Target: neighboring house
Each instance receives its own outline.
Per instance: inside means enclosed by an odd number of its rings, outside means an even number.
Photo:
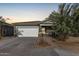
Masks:
[[[1,26],[0,24],[1,29],[0,32],[1,32],[1,36],[14,36],[14,26],[10,24],[6,23],[0,21]]]
[[[15,27],[15,34],[19,37],[38,37],[39,31],[39,27],[40,21],[33,21],[29,22],[25,22],[13,23]]]
[[[14,36],[14,27],[10,25],[2,25],[1,28],[1,35],[5,37],[8,36]]]

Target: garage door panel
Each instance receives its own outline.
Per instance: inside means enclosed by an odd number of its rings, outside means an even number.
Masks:
[[[28,26],[30,27],[26,26],[27,27],[23,26],[25,27],[18,27],[18,31],[21,33],[17,35],[19,36],[17,37],[38,37],[38,30],[39,30],[38,26]]]

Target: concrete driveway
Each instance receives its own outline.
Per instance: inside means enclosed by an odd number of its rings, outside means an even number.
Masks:
[[[2,45],[0,45],[0,56],[58,56],[59,54],[52,48],[36,48],[35,49],[34,44],[37,39],[38,38],[30,38],[22,37],[24,38],[19,38],[15,37],[17,38],[11,37],[13,38],[9,38],[3,39],[6,41],[2,41]],[[0,44],[1,44],[1,43],[0,42]],[[4,44],[3,45],[3,43],[4,43]]]

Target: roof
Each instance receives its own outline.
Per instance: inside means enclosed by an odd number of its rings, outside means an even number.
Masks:
[[[14,25],[4,22],[0,21],[0,25],[3,26],[1,25],[12,26]]]
[[[52,26],[52,21],[50,20],[45,20],[41,22],[40,26]]]
[[[45,24],[40,24],[40,26],[52,26],[52,24],[47,24],[43,23]]]
[[[37,26],[42,22],[40,21],[31,21],[27,22],[23,22],[13,23],[13,25],[18,26]]]

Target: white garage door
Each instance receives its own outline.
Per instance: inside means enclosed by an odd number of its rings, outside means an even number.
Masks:
[[[18,37],[38,37],[39,27],[37,26],[16,26],[16,28],[18,32]]]

